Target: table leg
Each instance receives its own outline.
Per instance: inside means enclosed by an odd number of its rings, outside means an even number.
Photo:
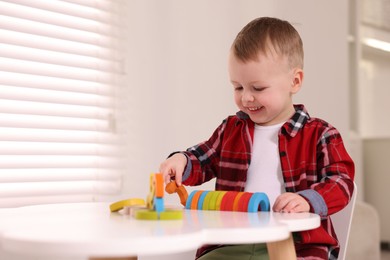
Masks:
[[[112,258],[108,257],[90,257],[89,260],[135,260],[139,259],[135,256],[136,257],[116,257]]]
[[[290,235],[288,239],[280,241],[273,242],[267,243],[267,247],[269,256],[271,260],[296,260],[296,255],[294,243],[292,236]]]

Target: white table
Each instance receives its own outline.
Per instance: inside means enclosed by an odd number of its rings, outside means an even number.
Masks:
[[[281,259],[283,252],[291,255],[291,249],[295,253],[290,232],[312,229],[320,226],[320,219],[318,215],[307,213],[294,214],[265,212],[252,213],[211,211],[184,210],[184,220],[155,221],[137,220],[129,216],[109,212],[109,203],[73,203],[71,204],[55,204],[31,206],[9,209],[0,209],[0,247],[7,252],[30,256],[54,256],[103,257],[119,257],[143,255],[154,255],[176,253],[193,250],[206,243],[242,244],[247,243],[267,243],[271,259]]]

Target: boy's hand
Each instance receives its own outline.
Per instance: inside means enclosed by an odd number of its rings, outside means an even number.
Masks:
[[[308,202],[301,196],[297,194],[289,192],[287,192],[282,194],[276,199],[272,209],[273,209],[274,212],[285,212],[292,213],[305,212],[309,212],[310,210],[310,206]]]
[[[160,172],[163,173],[164,179],[166,183],[170,182],[172,177],[174,177],[177,185],[179,186],[181,185],[182,177],[185,168],[187,163],[187,158],[184,154],[180,153],[176,153],[163,162],[160,166]]]

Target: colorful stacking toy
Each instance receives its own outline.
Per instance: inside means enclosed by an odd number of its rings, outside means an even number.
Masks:
[[[154,173],[150,175],[150,190],[145,203],[144,199],[131,199],[119,201],[111,204],[110,209],[111,212],[116,212],[123,209],[126,209],[125,214],[132,215],[137,219],[144,220],[174,220],[183,218],[183,210],[166,209],[164,203],[164,183],[163,174],[159,173]]]
[[[181,210],[165,209],[164,202],[164,179],[162,173],[156,173],[150,175],[150,191],[147,197],[147,209],[139,209],[135,211],[135,218],[145,220],[166,220],[183,219],[183,211]]]
[[[236,211],[245,212],[270,211],[270,203],[268,197],[265,193],[259,192],[252,193],[248,192],[226,191],[202,191],[194,190],[189,196],[185,205],[186,209],[203,210]]]
[[[177,186],[176,181],[172,181],[166,185],[165,191],[170,194],[177,193],[179,196],[181,203],[186,209],[201,210],[209,210],[232,211],[250,212],[265,211],[270,211],[270,204],[268,196],[265,193],[259,192],[252,193],[248,192],[226,191],[210,191],[196,190],[191,192],[189,196],[184,186]]]
[[[177,186],[176,181],[172,181],[165,186],[165,192],[170,194],[177,193],[180,199],[181,204],[187,209],[192,210],[205,210],[228,211],[251,212],[266,211],[270,211],[270,203],[268,197],[265,193],[259,192],[249,193],[251,192],[223,191],[213,191],[195,190],[188,195],[187,191],[184,186]],[[154,173],[150,175],[150,190],[145,203],[145,200],[137,198],[129,199],[116,202],[110,205],[110,212],[116,212],[125,209],[126,214],[133,215],[136,219],[145,220],[174,220],[183,218],[183,210],[167,209],[164,204],[164,179],[162,173]]]

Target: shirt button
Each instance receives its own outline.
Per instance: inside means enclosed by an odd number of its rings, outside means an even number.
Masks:
[[[284,151],[281,151],[280,154],[281,157],[286,156],[288,154]]]

